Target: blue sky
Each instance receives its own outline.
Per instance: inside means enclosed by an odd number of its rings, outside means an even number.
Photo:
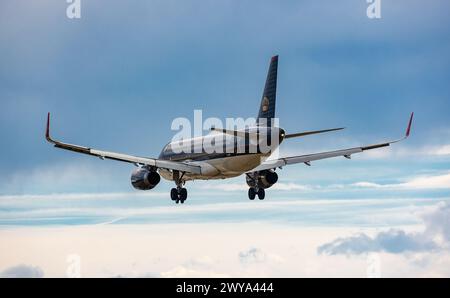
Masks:
[[[340,231],[321,242],[362,229],[400,228],[425,224],[421,212],[427,208],[437,208],[449,200],[450,146],[450,56],[449,1],[382,1],[382,20],[369,20],[366,15],[367,2],[363,0],[331,1],[256,1],[245,0],[129,1],[82,1],[82,19],[73,21],[66,18],[66,1],[49,0],[36,2],[7,0],[0,3],[0,136],[3,144],[0,159],[0,225],[4,233],[21,228],[73,227],[108,223],[112,226],[155,225],[162,228],[173,222],[202,225],[216,223],[223,229],[229,224],[261,222],[268,225],[292,225],[300,229],[345,227],[353,230]],[[204,117],[254,117],[257,112],[270,57],[275,54],[280,55],[277,112],[281,125],[289,132],[345,126],[345,131],[284,142],[281,153],[288,155],[343,148],[397,138],[403,134],[410,111],[416,112],[411,139],[388,149],[355,157],[351,161],[338,159],[314,163],[313,167],[295,166],[280,171],[280,185],[268,191],[266,202],[248,202],[244,177],[216,182],[195,182],[187,185],[190,192],[189,205],[177,210],[169,199],[171,183],[163,182],[151,192],[138,193],[130,185],[131,165],[99,160],[51,148],[44,140],[46,113],[52,112],[52,134],[69,142],[112,151],[155,157],[175,133],[169,126],[176,117],[193,118],[193,109],[202,109]],[[43,264],[38,264],[54,276],[62,273]],[[4,254],[0,269],[12,266]],[[16,255],[18,263],[27,263],[27,257]],[[232,269],[230,275],[241,275],[242,271]],[[160,268],[159,272],[168,271],[172,265]],[[285,270],[282,274],[295,275],[293,271]]]

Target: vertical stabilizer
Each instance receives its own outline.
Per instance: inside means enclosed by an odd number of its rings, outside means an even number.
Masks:
[[[257,124],[263,124],[267,123],[269,127],[271,123],[271,119],[275,117],[276,98],[277,80],[278,56],[272,57],[266,80],[265,86],[261,102],[257,120]]]

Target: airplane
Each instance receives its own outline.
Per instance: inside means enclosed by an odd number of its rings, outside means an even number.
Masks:
[[[286,157],[270,160],[269,158],[284,140],[310,135],[342,130],[343,128],[336,128],[287,134],[285,130],[274,125],[277,83],[278,55],[271,58],[268,72],[256,122],[253,126],[238,130],[232,130],[211,128],[212,133],[201,137],[184,140],[182,144],[180,140],[169,142],[162,150],[158,158],[142,157],[114,152],[110,152],[62,142],[53,139],[50,135],[50,112],[47,116],[46,139],[57,148],[98,157],[103,160],[108,159],[131,163],[136,166],[131,175],[131,185],[138,190],[150,190],[157,186],[162,177],[175,183],[176,187],[172,188],[170,192],[171,199],[177,203],[184,203],[187,198],[187,190],[183,187],[187,181],[196,180],[225,179],[245,175],[246,182],[249,187],[248,198],[253,201],[256,197],[263,201],[265,197],[265,190],[273,186],[278,180],[277,170],[289,165],[302,163],[308,166],[314,161],[336,157],[344,157],[348,159],[354,154],[389,146],[408,138],[410,134],[414,113],[411,113],[404,137],[393,141],[333,151]],[[224,150],[212,153],[205,144],[211,144],[211,138],[223,138],[223,146],[232,150]],[[184,150],[180,152],[173,149],[177,146],[189,149],[201,145],[201,151]],[[263,142],[269,145],[267,150],[261,150]]]

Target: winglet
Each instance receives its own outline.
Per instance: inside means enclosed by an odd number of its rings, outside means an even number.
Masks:
[[[46,133],[45,135],[48,142],[54,143],[55,142],[51,139],[50,134],[50,112],[48,112],[47,122],[46,129]]]
[[[414,112],[412,112],[410,118],[406,132],[405,138],[406,136],[406,138],[409,137],[410,133],[413,120]]]

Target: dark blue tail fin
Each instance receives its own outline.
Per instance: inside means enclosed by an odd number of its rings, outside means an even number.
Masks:
[[[275,116],[276,97],[277,81],[278,56],[272,57],[269,69],[261,102],[257,120],[257,124],[265,124],[270,127],[271,121]]]

